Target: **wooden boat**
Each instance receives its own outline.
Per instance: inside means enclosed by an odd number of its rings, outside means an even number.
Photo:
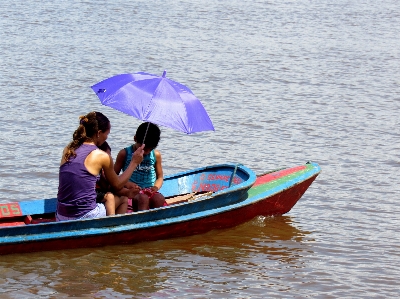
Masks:
[[[18,253],[36,251],[64,249],[135,243],[203,233],[214,229],[231,227],[250,220],[259,215],[268,216],[286,214],[298,201],[320,172],[320,167],[314,162],[292,168],[276,170],[258,177],[249,169],[242,165],[226,164],[201,168],[167,177],[161,190],[166,197],[174,196],[168,199],[171,205],[161,208],[129,214],[112,216],[103,218],[53,222],[56,199],[39,200],[15,203],[0,204],[2,215],[0,226],[0,254]],[[197,198],[195,192],[199,192],[200,197]],[[212,192],[212,194],[204,194],[204,192]]]
[[[167,199],[170,205],[162,208],[129,214],[95,219],[78,220],[63,222],[55,222],[55,213],[57,202],[56,198],[18,202],[0,204],[0,254],[31,251],[58,249],[70,247],[68,240],[93,236],[90,231],[96,228],[105,228],[109,233],[97,235],[104,241],[92,243],[88,238],[87,241],[81,240],[85,243],[84,247],[89,246],[106,245],[106,241],[110,236],[110,232],[116,228],[120,228],[135,224],[140,225],[147,222],[167,219],[218,207],[234,203],[246,197],[248,189],[255,183],[256,175],[252,170],[242,165],[230,163],[226,163],[190,170],[166,177],[160,191]],[[83,247],[80,245],[71,247]]]

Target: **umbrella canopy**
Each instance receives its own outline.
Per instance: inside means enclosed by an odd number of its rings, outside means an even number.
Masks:
[[[166,70],[161,77],[152,74],[141,72],[130,74],[122,74],[111,77],[96,84],[91,87],[98,97],[103,105],[108,106],[144,121],[168,127],[189,134],[203,131],[214,130],[213,125],[205,109],[189,88],[166,77]]]

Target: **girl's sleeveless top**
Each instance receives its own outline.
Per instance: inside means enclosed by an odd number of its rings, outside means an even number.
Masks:
[[[142,188],[146,188],[154,186],[156,179],[156,173],[155,169],[156,159],[154,149],[148,155],[144,155],[142,162],[138,165],[136,169],[133,173],[129,180],[137,184]],[[126,152],[126,158],[123,167],[124,172],[128,167],[132,157],[133,152],[133,148],[134,147],[130,146],[125,148]]]
[[[57,213],[66,217],[74,217],[79,218],[95,208],[96,208],[96,198],[95,185],[97,176],[90,174],[84,164],[85,159],[92,151],[97,149],[96,145],[82,144],[76,151],[76,157],[71,159],[67,162],[60,166],[59,175],[59,185],[57,197],[58,201],[57,208]]]

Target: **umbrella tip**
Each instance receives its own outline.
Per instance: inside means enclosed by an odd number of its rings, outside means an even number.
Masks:
[[[162,76],[164,79],[166,76],[166,70],[164,70]]]

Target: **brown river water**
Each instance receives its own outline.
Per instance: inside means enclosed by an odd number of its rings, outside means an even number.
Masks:
[[[242,163],[259,173],[282,167],[296,166],[310,160],[320,164],[322,172],[295,207],[283,217],[259,218],[231,229],[213,231],[202,235],[130,245],[0,256],[0,298],[357,298],[399,298],[400,252],[400,182],[398,174],[400,167],[400,4],[397,0],[279,1],[168,1],[104,1],[82,0],[38,1],[2,0],[0,4],[0,80],[2,91],[0,98],[0,202],[31,200],[57,196],[58,167],[63,147],[69,142],[78,123],[78,116],[93,110],[102,111],[113,123],[109,140],[114,154],[132,142],[135,130],[140,121],[100,104],[90,86],[112,75],[142,71],[160,75],[167,69],[167,76],[189,87],[201,99],[217,131],[188,135],[163,127],[160,148],[165,175],[222,162]]]

